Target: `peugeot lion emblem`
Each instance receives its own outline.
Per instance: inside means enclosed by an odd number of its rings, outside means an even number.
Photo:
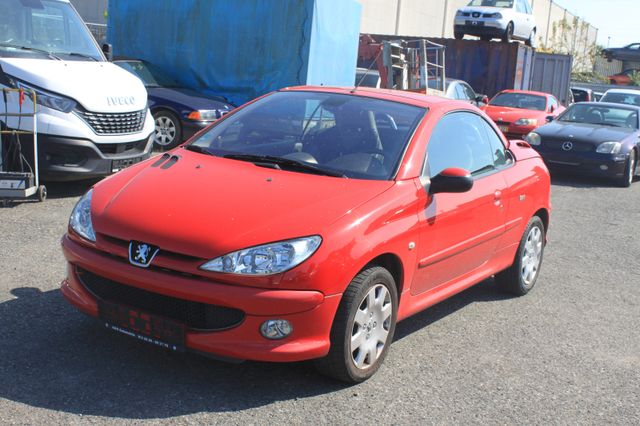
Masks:
[[[568,141],[563,143],[562,148],[565,151],[569,151],[573,149],[573,143]]]
[[[129,260],[131,264],[137,266],[147,268],[150,264],[153,259],[157,254],[159,252],[159,248],[148,244],[136,241],[131,241],[129,247]]]

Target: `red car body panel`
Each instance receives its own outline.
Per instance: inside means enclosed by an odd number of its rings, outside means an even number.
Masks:
[[[502,93],[518,93],[527,94],[545,97],[547,102],[545,111],[533,110],[490,105],[490,103],[480,108],[496,123],[508,139],[523,139],[527,134],[546,123],[546,117],[551,116],[556,117],[562,113],[566,108],[558,103],[559,107],[553,111],[550,110],[550,103],[553,96],[545,93],[533,91],[510,90],[506,90],[497,94],[496,96]],[[537,120],[537,125],[533,126],[529,125],[524,126],[520,125],[515,125],[515,122],[520,119],[532,119]]]
[[[171,168],[151,167],[158,158],[150,159],[103,180],[94,187],[91,213],[97,241],[93,244],[76,235],[71,228],[62,240],[62,248],[69,265],[68,276],[61,285],[64,298],[90,316],[98,316],[97,300],[82,284],[79,270],[84,270],[116,282],[166,296],[242,310],[246,314],[241,324],[227,330],[208,332],[187,329],[186,346],[189,350],[239,359],[286,362],[323,357],[329,350],[331,328],[342,294],[352,279],[373,260],[393,271],[399,288],[399,320],[437,303],[510,266],[528,220],[538,212],[548,224],[550,209],[549,173],[537,153],[526,144],[503,141],[516,160],[509,168],[477,178],[471,191],[461,194],[427,194],[420,180],[428,139],[436,123],[448,112],[464,110],[482,114],[478,109],[466,103],[422,95],[385,90],[357,89],[356,95],[420,106],[429,109],[409,143],[394,180],[380,181],[336,178],[258,167],[251,163],[197,154],[180,147],[169,153],[180,158]],[[252,246],[309,235],[320,235],[324,240],[316,252],[303,263],[285,273],[269,276],[246,276],[209,272],[198,269],[205,262],[226,253]],[[148,270],[131,265],[128,260],[128,241],[144,241],[162,248]],[[266,340],[259,332],[261,322],[272,318],[287,319],[293,324],[294,332],[283,340]],[[287,89],[351,94],[347,88],[303,87]]]

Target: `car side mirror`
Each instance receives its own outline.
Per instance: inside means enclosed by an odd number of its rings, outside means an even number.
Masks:
[[[461,168],[447,168],[431,179],[429,189],[430,194],[443,193],[462,193],[470,191],[474,183],[473,179],[469,171]]]
[[[102,45],[102,51],[109,62],[112,62],[113,60],[113,48],[112,44],[108,43],[106,43]]]
[[[476,98],[476,102],[487,104],[489,103],[489,99],[487,95],[477,95]]]
[[[546,116],[546,122],[548,123],[552,122],[555,118],[556,117],[549,115],[551,116]]]

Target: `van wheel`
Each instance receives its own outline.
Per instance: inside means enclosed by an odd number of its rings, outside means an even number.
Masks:
[[[526,228],[518,248],[516,254],[513,264],[507,269],[495,275],[495,281],[498,286],[505,291],[519,296],[527,294],[534,286],[537,280],[540,270],[542,262],[545,243],[545,230],[543,222],[538,216],[534,216],[530,220]]]
[[[314,362],[321,373],[348,383],[359,383],[371,377],[379,368],[385,358],[393,338],[397,319],[398,297],[395,281],[389,271],[379,266],[375,266],[364,269],[352,280],[344,294],[332,326],[330,338],[331,346],[327,356]]]
[[[182,142],[182,131],[178,117],[170,111],[160,110],[153,114],[155,125],[154,142],[154,146],[162,150],[167,150],[176,146]]]
[[[503,42],[509,43],[513,41],[514,26],[513,22],[510,22],[507,27],[502,38]]]

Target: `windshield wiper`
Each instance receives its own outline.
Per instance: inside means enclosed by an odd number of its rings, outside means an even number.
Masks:
[[[215,154],[214,154],[207,149],[201,146],[191,144],[189,145],[184,146],[184,149],[194,152],[203,154],[208,155],[215,156]]]
[[[327,176],[347,178],[347,176],[342,173],[324,169],[313,164],[275,156],[263,155],[241,154],[229,154],[222,156],[225,158],[251,162],[257,165],[272,165],[279,169],[286,168],[284,169],[298,170]]]
[[[86,54],[75,52],[59,52],[70,56],[73,56],[85,58],[90,59],[94,61],[98,62],[98,59]]]
[[[7,47],[12,48],[29,51],[32,51],[44,54],[55,60],[63,60],[51,52],[41,49],[30,47],[18,45],[9,44],[5,43],[0,43],[1,48],[2,47]]]

